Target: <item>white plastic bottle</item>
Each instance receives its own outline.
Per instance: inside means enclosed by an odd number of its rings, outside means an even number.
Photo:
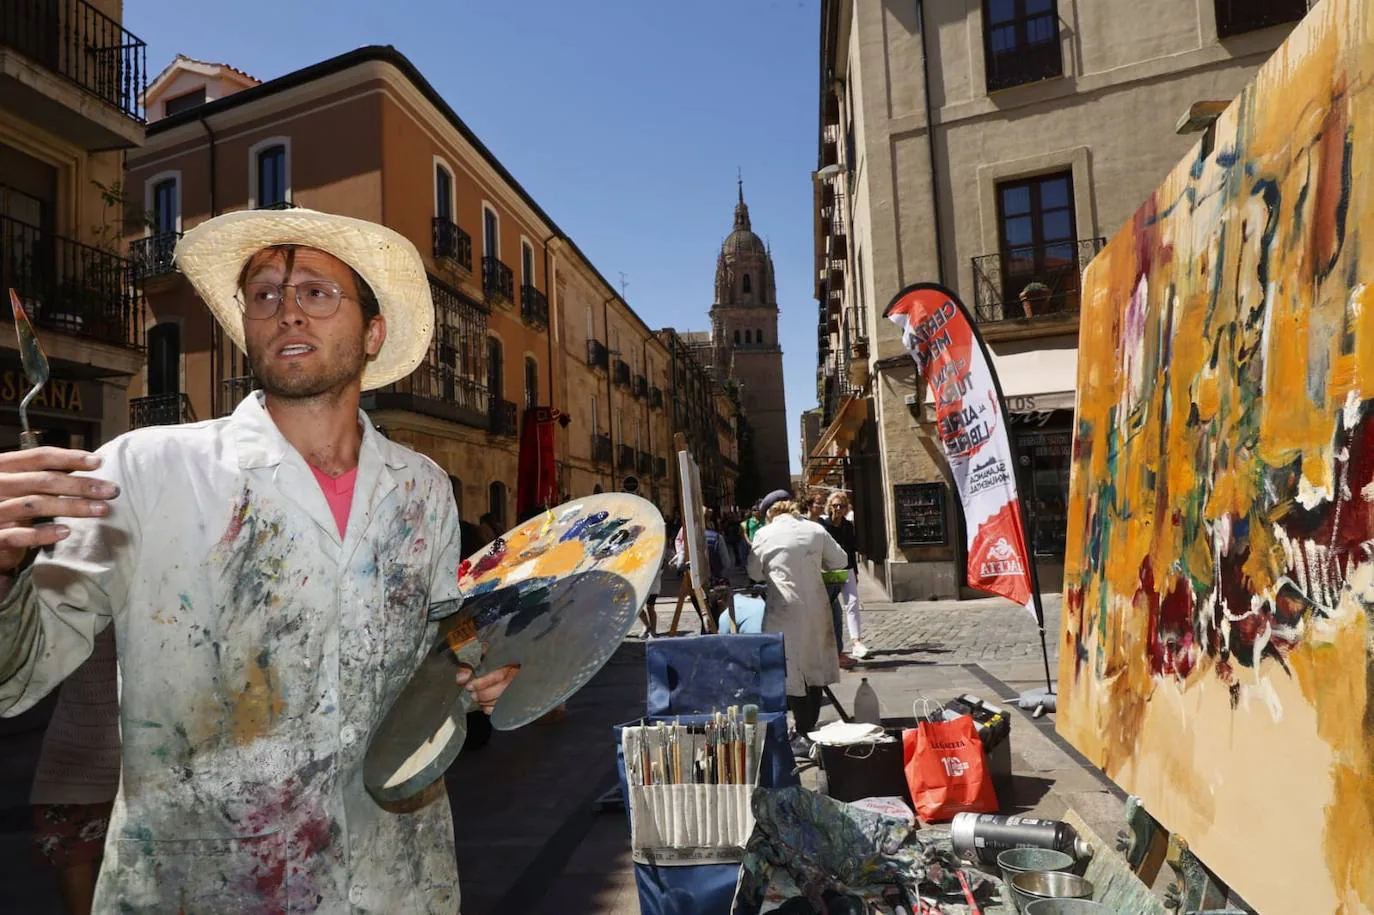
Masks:
[[[857,689],[854,701],[854,718],[855,722],[877,725],[881,726],[881,715],[879,701],[875,691],[865,676]]]

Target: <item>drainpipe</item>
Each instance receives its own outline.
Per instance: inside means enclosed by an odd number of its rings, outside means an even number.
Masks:
[[[926,23],[924,15],[924,0],[917,0],[918,26],[920,30],[921,48],[921,64],[922,68],[927,132],[928,153],[930,164],[929,175],[933,209],[932,216],[932,224],[936,249],[936,273],[938,281],[941,285],[948,286],[946,282],[943,257],[943,233],[938,190],[933,105],[930,84],[930,72],[927,45]]]

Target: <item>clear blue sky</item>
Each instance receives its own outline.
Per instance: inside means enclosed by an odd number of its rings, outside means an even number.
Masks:
[[[391,44],[408,57],[610,281],[627,274],[626,299],[650,325],[705,330],[719,245],[730,229],[739,167],[755,231],[772,244],[780,300],[791,464],[799,469],[797,434],[800,412],[815,405],[816,313],[812,277],[811,173],[816,164],[819,0],[596,0],[579,3],[550,0],[239,0],[224,4],[161,0],[125,0],[125,26],[148,44],[148,66],[154,75],[177,54],[234,65],[260,79],[269,79],[362,45]]]

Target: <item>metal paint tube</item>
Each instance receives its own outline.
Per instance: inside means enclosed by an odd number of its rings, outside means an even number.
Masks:
[[[950,828],[951,841],[955,854],[966,860],[996,865],[997,854],[1005,850],[1024,847],[1053,849],[1067,854],[1078,860],[1091,855],[1092,849],[1069,824],[1056,820],[986,814],[961,813],[955,815]]]

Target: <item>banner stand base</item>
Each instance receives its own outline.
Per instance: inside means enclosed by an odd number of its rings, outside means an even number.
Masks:
[[[1025,710],[1033,710],[1032,717],[1037,719],[1046,711],[1053,712],[1057,711],[1057,694],[1047,686],[1026,691],[1020,694],[1017,701],[1018,708]]]

